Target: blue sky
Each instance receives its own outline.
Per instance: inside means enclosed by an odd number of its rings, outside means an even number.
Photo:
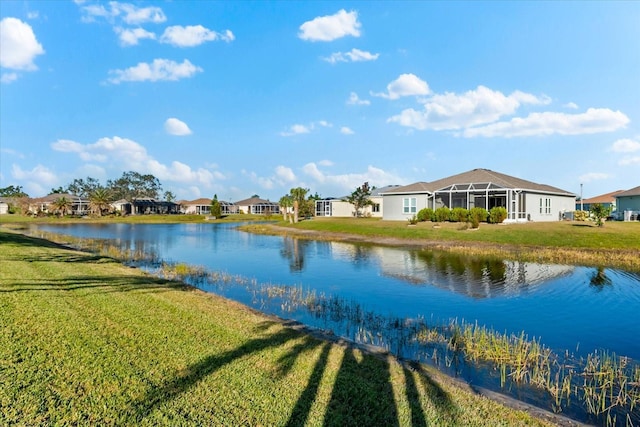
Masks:
[[[304,186],[324,197],[347,195],[366,180],[374,186],[430,181],[476,168],[486,168],[580,194],[580,183],[585,198],[640,185],[640,2],[331,2],[249,2],[167,1],[163,2],[1,1],[0,6],[0,186],[21,185],[34,198],[79,178],[94,177],[104,183],[130,170],[152,174],[181,200],[214,196],[233,202],[256,194],[276,201],[293,187]]]

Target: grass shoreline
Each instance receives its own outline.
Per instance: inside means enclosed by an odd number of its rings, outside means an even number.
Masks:
[[[588,246],[569,245],[550,238],[550,244],[545,245],[533,239],[534,243],[526,243],[530,233],[538,233],[544,230],[545,225],[536,224],[536,229],[531,232],[525,229],[527,224],[518,224],[503,226],[483,225],[488,229],[501,231],[500,227],[510,227],[523,236],[518,236],[519,243],[497,238],[493,240],[477,235],[478,231],[464,229],[458,224],[436,224],[424,223],[409,233],[405,232],[406,225],[395,224],[379,228],[366,226],[377,223],[370,222],[313,220],[296,224],[279,223],[275,224],[252,224],[239,227],[242,231],[258,234],[283,235],[304,239],[388,246],[422,250],[443,251],[467,256],[499,258],[520,261],[618,268],[629,271],[640,272],[640,225],[633,224],[625,230],[618,227],[612,232],[607,230],[608,234],[600,233],[602,237],[601,242],[589,242]],[[621,243],[616,239],[629,236],[636,241],[625,247],[626,241]],[[566,242],[572,238],[579,240],[580,234],[565,237]],[[548,228],[553,227],[553,232],[557,233],[558,224],[549,224]],[[572,230],[565,224],[559,224],[567,230]],[[601,231],[594,227],[593,233]],[[444,228],[447,234],[439,232]]]
[[[383,353],[375,354],[337,339],[262,314],[240,304],[170,281],[158,279],[100,256],[70,250],[47,241],[0,231],[1,258],[3,266],[0,276],[0,361],[4,387],[0,388],[0,423],[57,423],[150,424],[171,422],[220,424],[231,423],[273,425],[294,425],[304,421],[309,425],[369,424],[376,421],[398,425],[425,424],[455,425],[547,425],[545,420],[570,426],[577,423],[502,397],[502,403],[516,406],[519,410],[509,409],[427,366],[403,364]]]

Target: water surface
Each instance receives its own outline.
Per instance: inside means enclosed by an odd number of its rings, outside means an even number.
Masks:
[[[495,260],[479,260],[430,252],[344,243],[299,240],[291,237],[255,235],[235,230],[236,224],[91,224],[41,225],[38,229],[86,238],[114,239],[123,247],[154,252],[164,260],[203,266],[210,270],[245,276],[258,282],[300,286],[306,289],[356,302],[366,309],[382,315],[447,323],[452,319],[476,322],[502,332],[524,333],[559,352],[569,351],[580,356],[602,348],[640,361],[640,275],[619,270]],[[204,290],[221,293],[249,305],[256,304],[250,294],[238,288],[222,289],[202,284]],[[273,313],[308,322],[313,321],[303,313]]]

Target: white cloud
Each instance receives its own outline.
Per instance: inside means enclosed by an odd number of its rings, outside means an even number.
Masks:
[[[565,104],[562,106],[569,109],[578,109],[579,107],[576,103],[572,102],[569,102]]]
[[[198,184],[210,187],[214,181],[226,179],[223,174],[203,168],[193,169],[189,166],[179,161],[173,161],[168,165],[163,164],[149,155],[145,147],[130,139],[115,136],[111,138],[105,137],[92,144],[83,144],[69,140],[58,140],[50,145],[55,151],[76,153],[83,161],[92,161],[111,165],[111,167],[126,170],[135,170],[141,173],[148,173],[152,174],[162,181],[163,180],[191,184]]]
[[[8,17],[0,20],[0,67],[16,70],[30,71],[37,70],[37,66],[34,63],[36,56],[46,53],[42,46],[38,41],[30,25],[16,18]]]
[[[15,156],[21,159],[23,159],[26,157],[22,153],[12,149],[4,148],[0,148],[0,153],[4,153],[10,155]]]
[[[2,73],[0,77],[0,83],[7,84],[8,84],[18,79],[18,74],[16,73],[10,72],[12,73]]]
[[[341,127],[340,132],[345,135],[353,135],[355,132],[353,130],[346,126],[342,126],[344,127]]]
[[[610,178],[610,175],[609,175],[605,173],[589,172],[591,173],[584,174],[579,177],[580,182],[586,183],[594,181],[605,180]]]
[[[315,41],[331,41],[342,37],[349,36],[359,37],[361,24],[358,21],[358,15],[356,11],[347,12],[343,9],[333,15],[317,17],[300,25],[300,31],[298,35],[302,40]]]
[[[299,124],[295,124],[289,127],[287,130],[280,132],[280,135],[286,137],[297,135],[310,133],[312,131],[320,127],[330,128],[333,127],[333,124],[325,120],[321,120],[312,122],[307,125]]]
[[[507,122],[499,122],[479,127],[466,129],[462,134],[466,137],[500,137],[543,136],[555,134],[566,135],[573,135],[590,134],[614,131],[625,127],[631,121],[623,112],[606,109],[590,108],[585,113],[575,114],[558,113],[554,112],[532,113],[524,118],[514,118]]]
[[[221,40],[228,42],[232,41],[236,38],[231,31],[227,30],[223,33],[219,33],[208,29],[199,24],[195,26],[173,26],[166,28],[163,34],[160,38],[160,42],[179,47],[191,47],[199,45],[209,41]]]
[[[58,175],[45,166],[39,164],[31,170],[24,170],[19,166],[13,163],[12,168],[12,177],[17,180],[25,181],[25,188],[27,193],[35,197],[48,194],[49,190],[58,184]]]
[[[430,89],[427,83],[413,74],[401,74],[397,79],[387,85],[387,93],[371,93],[371,95],[393,100],[406,96],[427,95],[430,93]]]
[[[161,8],[157,7],[147,7],[139,8],[131,4],[126,3],[110,2],[109,4],[114,12],[118,15],[122,15],[122,20],[128,24],[132,25],[144,23],[148,22],[153,23],[161,23],[166,21],[167,19]]]
[[[317,182],[333,191],[338,191],[343,192],[352,191],[364,182],[368,182],[373,186],[379,187],[388,185],[394,183],[403,182],[400,178],[379,168],[369,165],[366,171],[361,173],[338,174],[334,175],[323,172],[319,167],[320,163],[310,162],[303,166],[303,172]]]
[[[626,138],[624,139],[620,139],[614,142],[611,148],[611,151],[619,153],[629,153],[633,152],[640,151],[640,141],[633,140]]]
[[[536,96],[532,94],[526,93],[519,90],[516,90],[509,95],[509,98],[515,100],[520,104],[543,105],[549,105],[552,101],[552,99],[546,95]]]
[[[274,180],[271,178],[260,177],[254,172],[249,172],[245,170],[241,170],[242,174],[249,177],[251,181],[258,184],[261,188],[265,189],[270,190],[274,188]]]
[[[181,63],[166,59],[154,59],[151,64],[142,62],[132,67],[122,70],[110,70],[108,74],[115,75],[106,81],[114,84],[118,84],[124,81],[175,81],[184,78],[189,78],[193,76],[197,73],[204,71],[200,67],[193,65],[190,61],[186,59]]]
[[[424,101],[424,106],[423,110],[405,109],[399,114],[388,119],[388,122],[394,122],[407,127],[422,130],[428,129],[435,130],[452,130],[470,127],[493,122],[505,115],[513,115],[522,104],[545,105],[551,101],[547,96],[538,97],[520,91],[516,91],[507,96],[499,91],[495,91],[483,86],[478,86],[475,90],[471,90],[461,94],[447,92],[443,94],[436,94]],[[470,133],[474,129],[468,129]]]
[[[84,14],[82,18],[83,22],[93,22],[98,18],[103,18],[110,22],[117,18],[130,25],[136,25],[144,23],[160,23],[165,22],[167,18],[161,8],[152,6],[140,8],[128,3],[122,3],[111,0],[108,10],[104,5],[95,4],[84,6],[81,9]]]
[[[156,35],[153,33],[145,30],[141,28],[130,29],[126,29],[121,27],[114,27],[114,30],[119,37],[121,45],[126,46],[133,46],[138,44],[140,39],[156,39]]]
[[[33,20],[39,18],[39,12],[37,11],[30,11],[28,12],[27,13],[27,18]]]
[[[370,101],[361,99],[358,97],[357,93],[353,92],[351,92],[349,98],[346,102],[349,105],[370,105]]]
[[[636,156],[634,157],[629,157],[622,159],[618,162],[618,164],[623,166],[634,165],[640,165],[640,156]]]
[[[310,133],[310,128],[304,125],[300,124],[294,124],[287,130],[280,133],[281,136],[285,136],[285,137],[297,135],[302,134]]]
[[[278,165],[275,170],[277,178],[284,183],[290,183],[296,181],[296,176],[292,169],[281,165]]]
[[[165,121],[164,127],[166,132],[171,135],[182,136],[188,135],[192,134],[192,132],[186,123],[176,118],[170,118]]]
[[[322,59],[330,63],[334,64],[338,62],[353,62],[372,61],[376,60],[379,56],[379,54],[374,54],[354,48],[349,52],[339,52],[333,53],[328,57],[323,57]]]

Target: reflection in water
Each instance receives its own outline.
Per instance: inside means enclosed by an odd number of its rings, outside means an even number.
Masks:
[[[612,285],[612,280],[607,276],[603,267],[598,267],[593,273],[590,279],[590,285],[597,289],[600,292],[604,287]]]
[[[283,239],[283,245],[280,251],[281,255],[289,261],[289,268],[291,272],[298,272],[304,270],[305,262],[305,255],[306,249],[311,242],[307,240],[301,240],[285,236]]]
[[[461,255],[427,250],[419,251],[410,251],[386,247],[370,247],[331,242],[332,252],[342,258],[346,256],[362,264],[371,264],[375,262],[379,267],[383,275],[404,281],[413,285],[433,286],[473,298],[479,299],[518,295],[526,292],[552,279],[571,274],[576,268],[572,266],[556,265],[546,265],[526,262],[502,260],[494,258],[468,257]]]

